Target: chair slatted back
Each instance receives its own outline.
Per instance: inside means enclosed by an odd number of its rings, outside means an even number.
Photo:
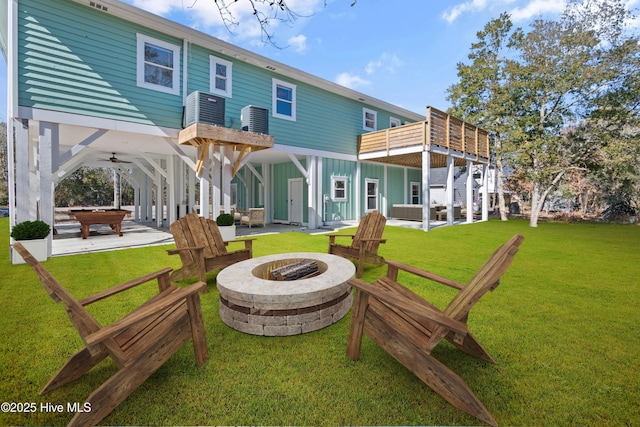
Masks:
[[[473,306],[487,291],[495,289],[499,284],[500,277],[503,275],[511,263],[521,244],[524,239],[523,236],[516,234],[507,242],[498,248],[469,281],[465,287],[457,294],[449,304],[444,311],[448,316],[457,320],[464,320]]]
[[[204,247],[204,253],[207,258],[227,253],[223,240],[215,221],[202,217],[192,212],[172,223],[170,227],[177,247],[179,248],[190,247]],[[180,253],[181,259],[184,265],[188,265],[194,261],[193,253],[182,251]]]
[[[352,244],[352,248],[360,248],[360,244],[364,244],[366,252],[377,253],[380,243],[386,222],[386,218],[378,211],[376,210],[371,212],[362,218],[354,236]],[[379,240],[363,241],[367,239],[377,239]]]
[[[87,336],[102,329],[100,323],[86,310],[84,306],[65,289],[51,274],[45,267],[40,264],[22,244],[15,242],[13,247],[22,257],[37,275],[42,285],[47,292],[56,303],[64,303],[67,312],[72,323],[83,340]],[[124,360],[125,356],[119,346],[112,340],[105,342],[105,347],[117,362]]]

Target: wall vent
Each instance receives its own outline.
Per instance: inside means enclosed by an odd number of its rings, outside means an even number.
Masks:
[[[268,109],[251,105],[249,105],[242,108],[241,113],[241,122],[242,130],[256,133],[267,134],[269,133],[269,111]]]
[[[220,126],[225,126],[225,98],[202,92],[196,91],[187,96],[183,120],[183,127],[187,127],[195,123],[199,123]]]

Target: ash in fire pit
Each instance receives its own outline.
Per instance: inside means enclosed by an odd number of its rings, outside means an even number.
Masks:
[[[319,274],[318,262],[306,259],[304,260],[298,261],[282,266],[276,267],[270,270],[268,280],[284,281],[288,281],[308,278]]]

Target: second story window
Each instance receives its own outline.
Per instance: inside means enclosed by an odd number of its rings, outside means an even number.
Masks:
[[[273,78],[272,85],[272,96],[273,102],[272,109],[274,117],[295,121],[296,119],[296,86]]]
[[[210,56],[210,91],[211,93],[231,98],[232,96],[232,62],[214,56]]]
[[[363,129],[367,131],[377,131],[377,112],[369,109],[363,108]]]
[[[139,34],[137,34],[137,84],[138,86],[173,94],[179,94],[180,71],[179,67],[180,61],[179,57],[180,47]]]

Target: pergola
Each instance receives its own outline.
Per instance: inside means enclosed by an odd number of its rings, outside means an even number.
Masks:
[[[422,218],[423,230],[428,231],[430,227],[430,204],[431,168],[447,168],[447,223],[452,226],[454,218],[453,211],[454,195],[453,191],[455,166],[466,166],[469,172],[474,164],[482,164],[483,200],[488,200],[487,168],[490,162],[489,135],[487,131],[444,112],[427,106],[427,120],[360,135],[358,159],[422,169]],[[466,186],[467,190],[466,203],[469,208],[473,203],[473,175],[468,173]],[[482,220],[488,219],[488,203],[482,203]],[[467,208],[466,221],[470,223],[473,219],[472,209]]]

